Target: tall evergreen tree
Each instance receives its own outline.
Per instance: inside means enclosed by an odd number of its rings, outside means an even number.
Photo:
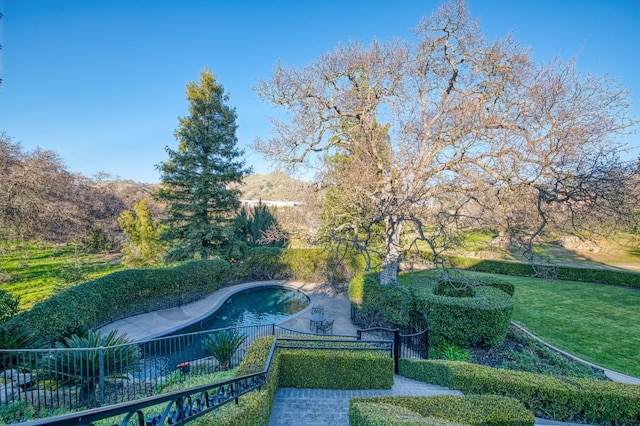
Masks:
[[[187,99],[189,103],[189,116],[179,118],[179,126],[174,135],[178,142],[178,149],[165,148],[170,159],[158,165],[161,175],[161,188],[157,194],[158,198],[167,202],[168,209],[167,227],[162,237],[171,244],[168,260],[183,260],[216,256],[227,257],[236,245],[232,223],[240,204],[239,190],[230,188],[228,184],[241,182],[244,176],[251,171],[240,158],[245,152],[236,148],[236,110],[227,105],[229,98],[210,70],[206,70],[201,73],[200,83],[191,82],[187,86]]]

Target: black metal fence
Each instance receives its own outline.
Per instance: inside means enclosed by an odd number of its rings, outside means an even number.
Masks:
[[[247,349],[258,337],[276,335],[276,325],[258,325],[228,329],[206,331],[165,337],[123,345],[96,348],[0,350],[0,403],[5,405],[23,400],[38,410],[65,407],[72,409],[95,407],[143,398],[160,393],[171,384],[184,380],[187,374],[211,373],[224,368],[232,368],[241,362]],[[203,349],[203,342],[208,336],[230,331],[245,337],[244,342],[231,358],[228,366],[223,366]]]
[[[74,410],[108,406],[155,396],[167,392],[177,383],[184,381],[187,375],[206,374],[237,366],[243,359],[246,351],[257,338],[265,336],[286,336],[290,339],[277,339],[282,342],[293,341],[295,336],[303,337],[312,334],[287,329],[271,324],[214,330],[170,336],[123,345],[96,348],[56,349],[0,350],[0,406],[22,401],[38,410],[64,408]],[[426,331],[411,335],[403,335],[392,330],[377,329],[359,331],[357,339],[375,341],[380,349],[390,351],[397,361],[398,357],[425,358],[428,351]],[[203,341],[209,336],[223,332],[231,332],[245,337],[243,343],[233,355],[228,365],[222,365],[204,350]],[[358,348],[354,336],[332,336],[346,346]]]

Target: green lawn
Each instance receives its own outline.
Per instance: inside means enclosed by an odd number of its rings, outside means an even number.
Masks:
[[[640,291],[632,289],[604,285],[569,281],[549,281],[518,277],[508,277],[516,286],[513,320],[553,345],[593,363],[640,378]]]
[[[493,276],[513,282],[515,286],[513,320],[549,343],[572,354],[591,362],[616,371],[640,378],[640,290],[597,284],[568,281],[548,281],[540,279],[487,274],[472,273],[477,276]]]
[[[118,256],[88,253],[84,250],[74,245],[56,245],[49,243],[25,242],[6,242],[0,245],[0,288],[8,291],[14,296],[20,296],[20,309],[28,309],[36,303],[49,297],[61,289],[122,269]]]

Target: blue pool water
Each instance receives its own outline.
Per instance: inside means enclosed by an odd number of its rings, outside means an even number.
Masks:
[[[270,286],[245,290],[235,294],[225,301],[221,307],[202,321],[172,332],[167,336],[185,335],[184,346],[179,349],[171,344],[167,345],[161,341],[153,340],[142,344],[142,349],[146,364],[143,370],[132,374],[139,377],[149,377],[164,376],[175,370],[177,365],[183,362],[201,359],[209,355],[202,348],[202,341],[210,333],[199,333],[206,330],[219,329],[230,327],[242,327],[256,325],[272,324],[283,320],[307,307],[309,303],[308,297],[299,291],[276,286]],[[240,329],[241,335],[248,332]]]
[[[239,292],[229,298],[221,308],[202,321],[179,331],[180,334],[220,328],[277,323],[307,307],[309,303],[308,297],[299,291],[280,287],[260,287]]]

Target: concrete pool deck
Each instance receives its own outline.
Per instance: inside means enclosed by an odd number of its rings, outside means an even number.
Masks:
[[[281,327],[299,331],[309,332],[309,317],[312,306],[323,306],[325,310],[325,318],[329,320],[334,319],[333,335],[356,336],[356,328],[350,321],[350,303],[345,292],[339,292],[334,288],[326,284],[279,280],[269,281],[259,281],[239,284],[223,288],[198,301],[177,307],[150,312],[121,319],[102,327],[98,330],[106,334],[117,329],[121,334],[126,333],[130,340],[138,341],[162,336],[182,328],[188,325],[202,320],[220,308],[228,298],[239,292],[254,288],[274,286],[283,286],[301,291],[310,298],[310,303],[306,308],[278,324]]]

